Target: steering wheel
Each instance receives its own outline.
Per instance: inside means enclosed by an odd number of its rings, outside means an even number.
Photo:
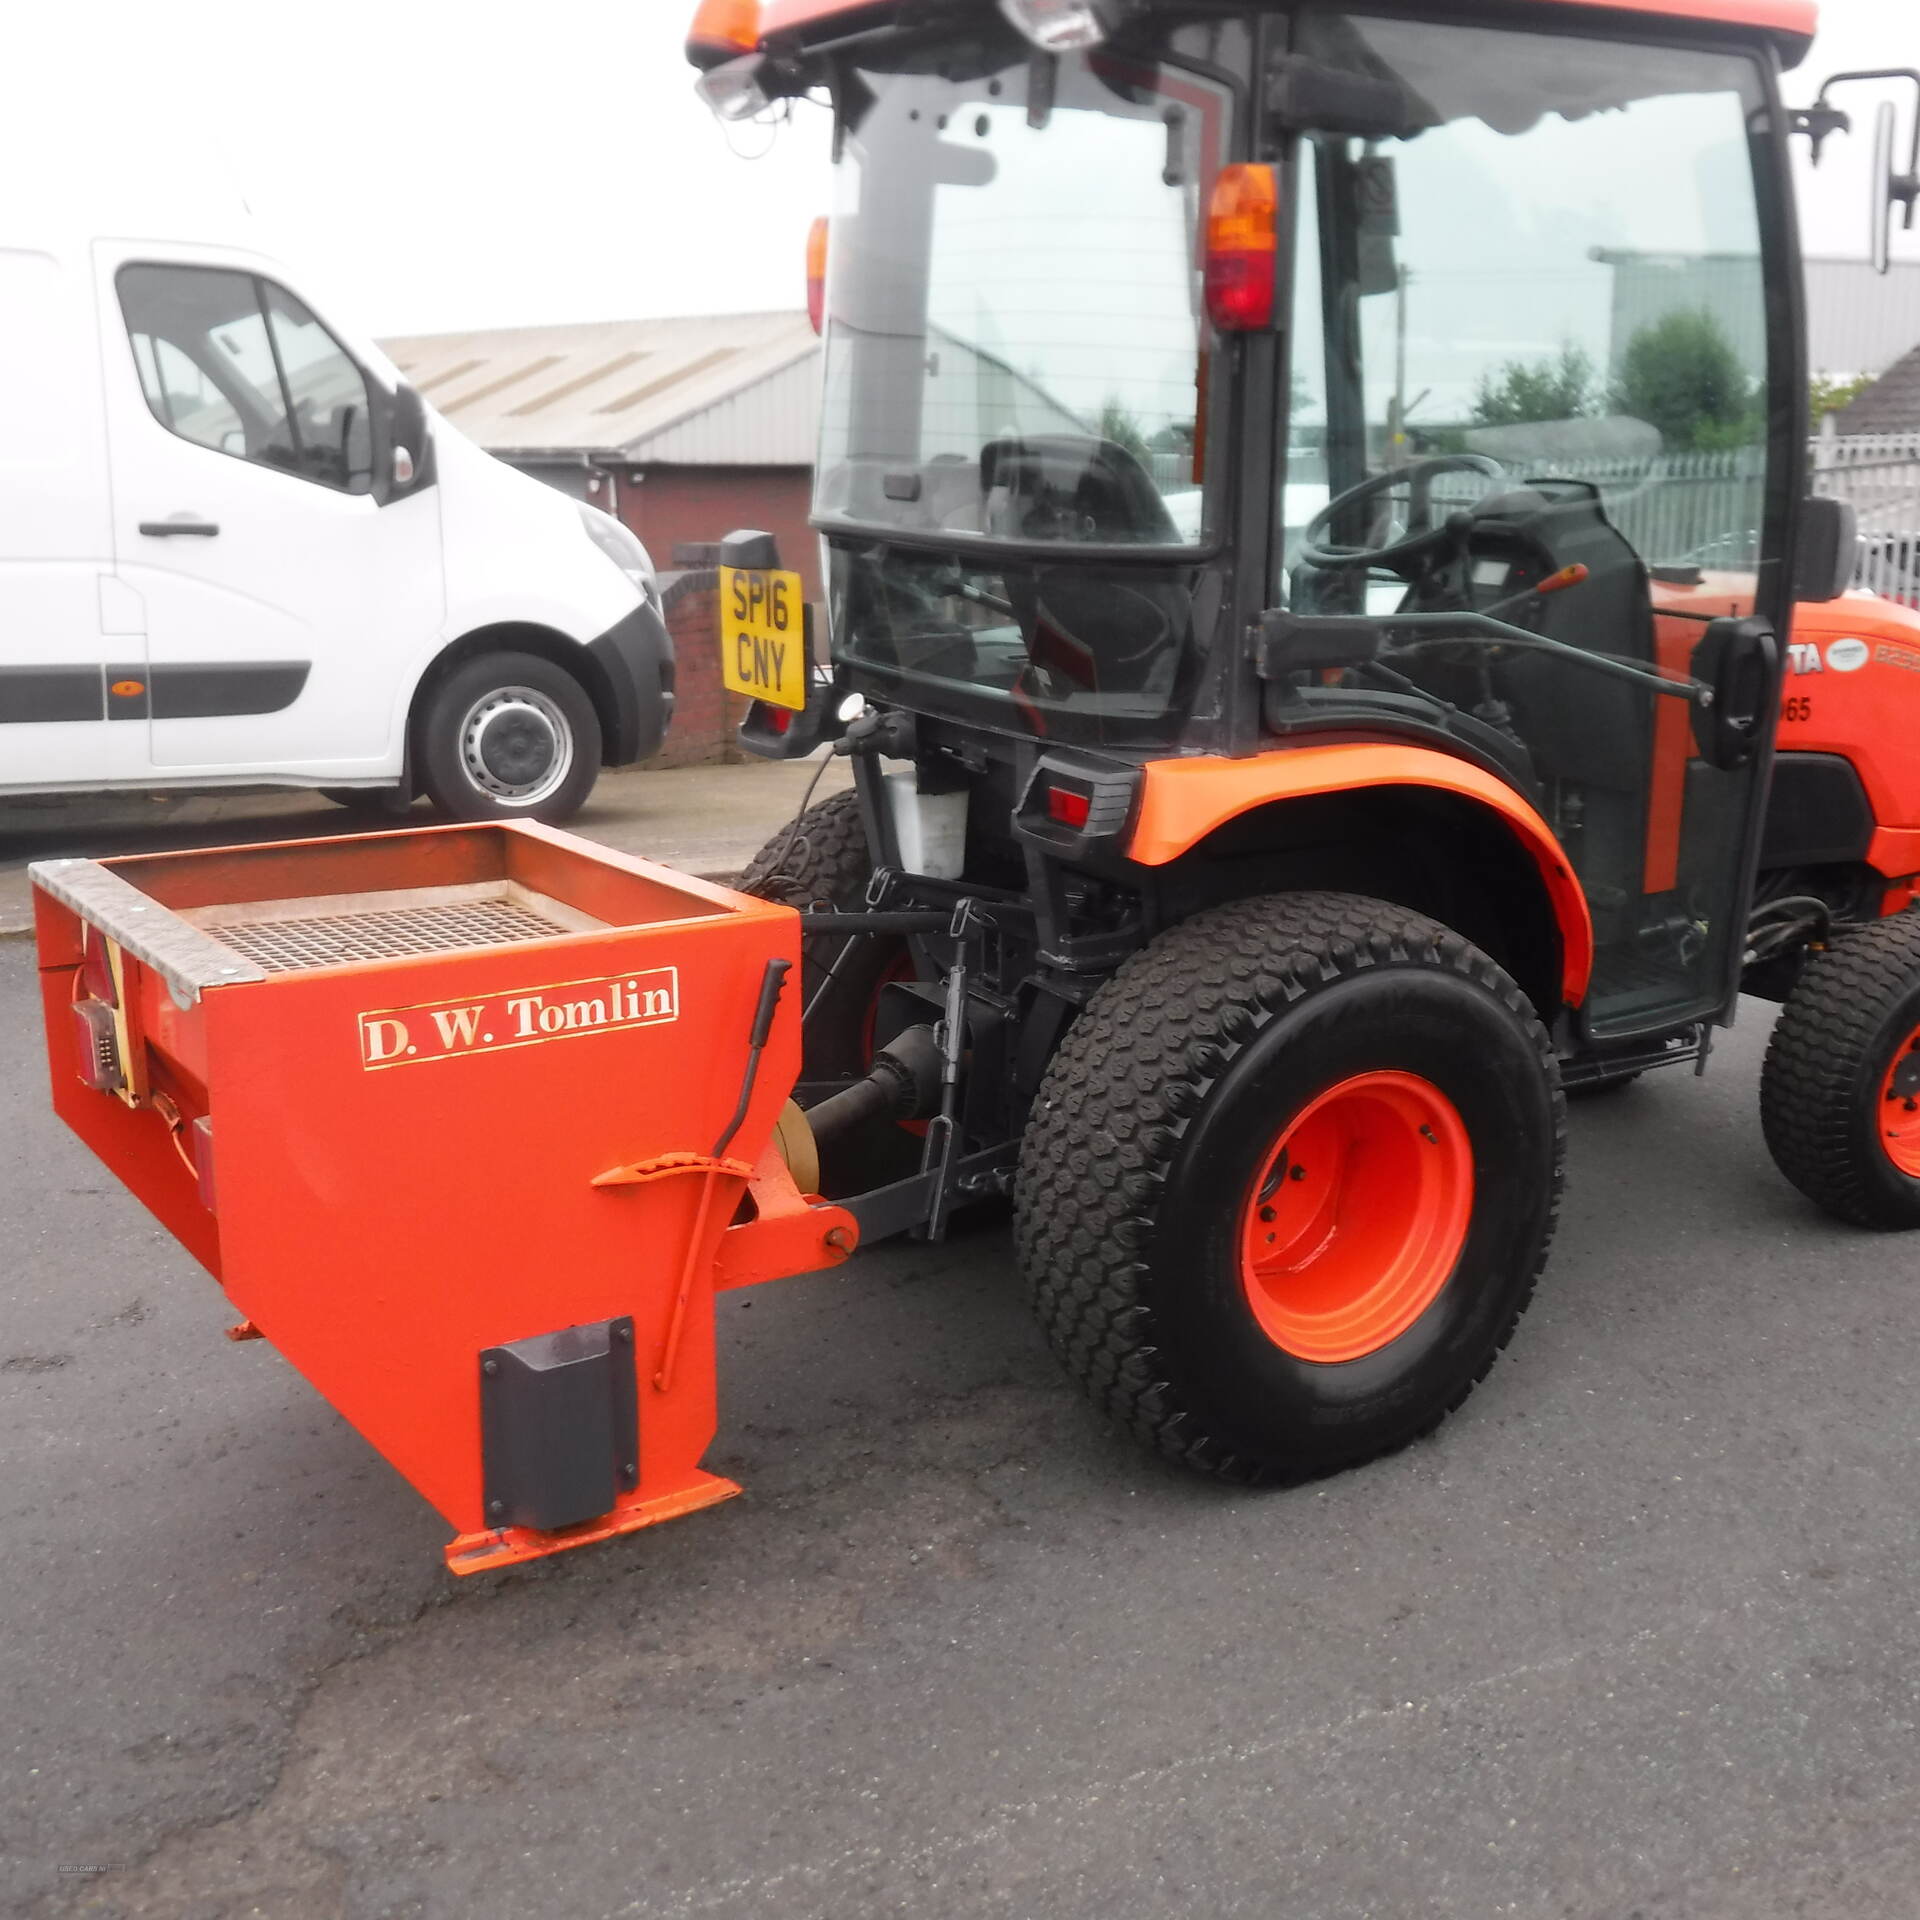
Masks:
[[[1453,472],[1478,472],[1496,481],[1506,479],[1506,469],[1497,461],[1481,454],[1463,453],[1429,457],[1373,477],[1335,497],[1311,519],[1303,535],[1300,562],[1324,571],[1345,571],[1376,566],[1396,569],[1452,542],[1455,536],[1449,524],[1433,525],[1432,484],[1440,475]],[[1329,544],[1332,529],[1345,514],[1405,484],[1411,487],[1408,534],[1400,540],[1378,548],[1359,548]]]

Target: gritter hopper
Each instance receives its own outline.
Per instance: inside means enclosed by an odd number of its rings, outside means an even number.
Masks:
[[[800,952],[796,913],[533,824],[419,829],[276,845],[37,865],[32,875],[55,1108],[221,1285],[239,1315],[231,1339],[267,1338],[457,1530],[446,1559],[461,1574],[537,1556],[673,1518],[740,1491],[699,1465],[716,1428],[714,1292],[844,1261],[859,1238],[853,1216],[802,1191],[818,1177],[797,1151],[799,1184],[775,1138],[800,1066],[799,1010],[781,989]]]

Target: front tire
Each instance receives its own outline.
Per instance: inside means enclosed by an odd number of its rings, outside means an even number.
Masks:
[[[1839,1220],[1888,1232],[1920,1227],[1920,915],[1907,914],[1838,932],[1829,947],[1809,954],[1774,1031],[1761,1077],[1761,1119],[1769,1151],[1782,1174],[1806,1196]]]
[[[1028,1124],[1015,1192],[1016,1240],[1038,1317],[1057,1355],[1103,1413],[1165,1456],[1236,1482],[1296,1483],[1383,1455],[1427,1432],[1466,1397],[1510,1338],[1546,1258],[1558,1210],[1566,1116],[1548,1039],[1521,991],[1486,955],[1431,919],[1376,900],[1330,893],[1254,899],[1207,912],[1157,938],[1097,992],[1056,1053]]]
[[[554,824],[574,816],[590,794],[601,769],[602,741],[598,718],[584,688],[565,670],[531,653],[502,652],[483,654],[456,667],[431,693],[418,722],[417,753],[424,787],[437,809],[454,820],[534,819]]]

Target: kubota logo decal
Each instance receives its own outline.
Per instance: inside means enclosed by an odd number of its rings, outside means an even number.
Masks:
[[[677,968],[660,969],[367,1013],[358,1016],[361,1058],[367,1070],[421,1063],[678,1020]]]

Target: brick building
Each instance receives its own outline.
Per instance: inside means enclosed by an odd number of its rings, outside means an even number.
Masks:
[[[514,466],[616,514],[641,538],[663,572],[671,568],[676,546],[709,544],[735,528],[762,528],[778,535],[784,563],[803,572],[810,599],[820,598],[816,539],[807,526],[812,463],[818,426],[819,344],[803,312],[745,314],[487,330],[392,339],[381,343],[412,385],[469,438]]]
[[[678,693],[675,717],[663,750],[651,766],[668,767],[734,762],[744,757],[735,733],[746,713],[747,701],[724,689],[719,662],[718,575],[709,568],[676,573],[663,588],[664,608],[676,650]]]

